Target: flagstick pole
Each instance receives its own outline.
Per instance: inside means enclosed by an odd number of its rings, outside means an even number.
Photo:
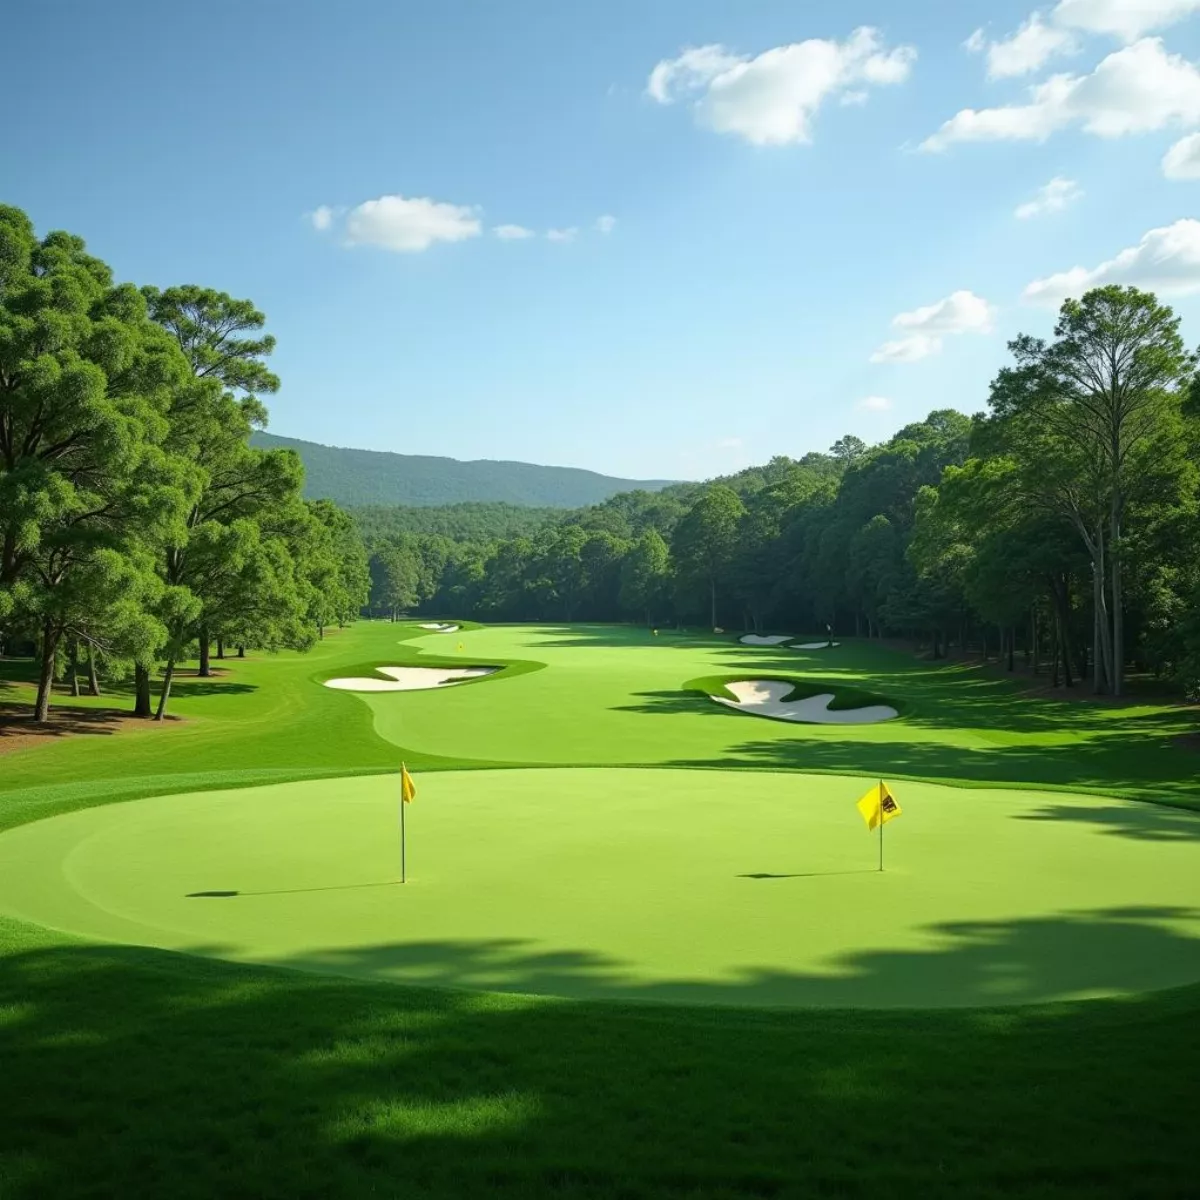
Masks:
[[[879,831],[879,872],[884,871],[883,860],[884,814],[884,784],[881,779],[879,782],[879,818],[880,822]]]
[[[406,801],[404,795],[404,786],[403,781],[406,764],[402,764],[402,774],[400,816],[401,842],[401,868],[402,872],[401,883],[406,883],[406,834],[405,817]]]

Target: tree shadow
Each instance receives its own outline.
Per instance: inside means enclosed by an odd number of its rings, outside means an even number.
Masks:
[[[1029,821],[1076,822],[1100,825],[1107,834],[1145,841],[1162,842],[1189,841],[1200,839],[1200,813],[1166,806],[1132,805],[1112,806],[1052,805],[1033,813],[1021,815],[1018,819]]]
[[[35,946],[0,957],[1,1159],[7,1196],[358,1196],[638,1198],[1027,1195],[1184,1197],[1194,1185],[1194,1082],[1200,1059],[1195,1009],[1200,987],[1116,1001],[934,1011],[811,1009],[792,1011],[551,1002],[451,990],[428,991],[236,966],[127,947]],[[545,954],[521,940],[361,948],[324,961],[327,967],[356,972],[385,960],[431,980],[518,992],[585,982],[594,998],[672,1001],[681,988],[707,1005],[754,1004],[768,994],[822,1005],[837,1001],[847,978],[868,985],[886,1003],[903,1003],[915,972],[993,1002],[1029,995],[1033,981],[1069,992],[1119,983],[1119,964],[1197,966],[1198,942],[1164,926],[1177,912],[1126,910],[942,927],[940,944],[923,953],[885,950],[848,957],[830,978],[755,972],[725,984],[639,984],[618,964],[585,952]]]

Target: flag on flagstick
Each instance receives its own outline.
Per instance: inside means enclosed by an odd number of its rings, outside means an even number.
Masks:
[[[880,780],[877,785],[873,786],[857,803],[857,807],[867,825],[869,833],[879,829],[879,861],[878,870],[883,872],[883,828],[886,823],[903,813],[884,781]]]
[[[401,883],[406,883],[406,838],[405,807],[416,798],[416,789],[412,778],[407,769],[406,764],[402,763],[401,772],[401,798],[400,815],[401,853]]]
[[[886,784],[882,780],[869,790],[856,804],[867,825],[868,829],[871,833],[882,824],[902,815],[902,811]]]

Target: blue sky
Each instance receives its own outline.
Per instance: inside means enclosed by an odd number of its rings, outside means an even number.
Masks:
[[[1015,332],[1048,333],[1057,297],[1101,280],[1155,286],[1178,308],[1189,340],[1200,343],[1200,67],[1200,0],[926,0],[839,0],[827,3],[686,0],[361,2],[341,6],[280,0],[182,5],[48,1],[6,13],[0,199],[27,209],[38,228],[76,231],[124,278],[145,284],[201,283],[253,299],[268,315],[284,389],[272,401],[272,431],[332,444],[469,458],[507,458],[586,467],[632,477],[696,478],[829,445],[846,431],[875,442],[936,406],[978,412]],[[503,225],[532,236],[499,237]]]

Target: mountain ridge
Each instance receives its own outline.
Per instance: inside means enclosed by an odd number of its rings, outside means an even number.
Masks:
[[[298,453],[306,468],[305,497],[312,499],[330,499],[343,506],[390,505],[425,507],[472,502],[503,502],[524,507],[578,508],[598,503],[620,492],[635,490],[657,491],[679,481],[622,479],[583,469],[492,459],[461,460],[443,456],[418,455],[333,446],[257,431],[251,441],[258,447],[290,449]]]

